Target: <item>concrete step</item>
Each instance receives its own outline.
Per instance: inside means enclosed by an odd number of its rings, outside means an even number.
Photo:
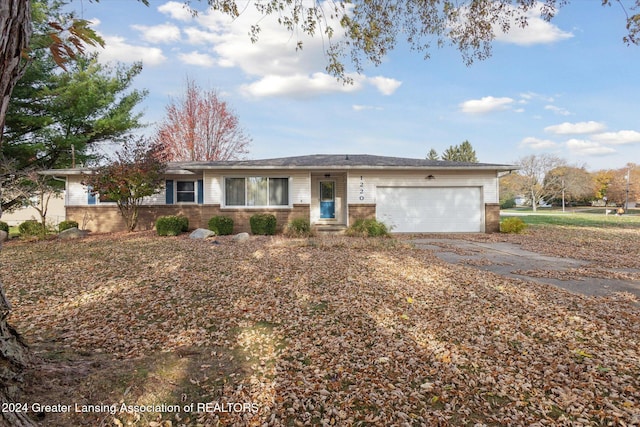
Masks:
[[[347,226],[343,224],[329,224],[327,225],[315,225],[313,228],[315,232],[319,235],[340,235],[345,233]]]

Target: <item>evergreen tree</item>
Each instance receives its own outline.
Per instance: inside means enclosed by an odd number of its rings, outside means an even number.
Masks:
[[[439,160],[439,156],[437,152],[434,148],[431,148],[426,157],[429,160]]]
[[[475,151],[469,142],[470,141],[466,140],[459,145],[451,146],[444,151],[442,155],[442,160],[458,162],[478,163]]]
[[[68,72],[60,73],[49,52],[41,51],[29,65],[24,76],[15,87],[6,119],[3,150],[4,156],[17,162],[17,169],[31,168],[46,169],[72,166],[72,146],[78,162],[83,162],[91,158],[89,148],[99,142],[117,142],[132,131],[141,127],[141,113],[134,113],[134,108],[146,97],[146,92],[135,90],[127,92],[134,79],[142,70],[140,62],[129,67],[120,66],[114,68],[100,64],[95,56],[80,56],[68,66]]]

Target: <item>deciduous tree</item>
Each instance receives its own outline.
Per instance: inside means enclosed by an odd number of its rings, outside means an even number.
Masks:
[[[516,172],[512,172],[501,177],[499,183],[499,199],[501,206],[511,207],[515,206],[515,200],[517,196],[521,195],[524,187],[524,177]]]
[[[613,203],[619,206],[624,206],[627,201],[634,202],[640,200],[640,170],[637,164],[629,163],[623,168],[606,171],[610,179],[607,183],[603,195],[607,197],[608,202]],[[628,198],[627,195],[627,188],[628,190]]]
[[[116,152],[114,160],[107,164],[98,168],[86,177],[85,182],[91,192],[111,201],[115,201],[124,220],[128,231],[134,231],[137,225],[140,206],[144,198],[154,195],[160,191],[164,183],[164,172],[166,168],[166,162],[163,156],[163,147],[155,143],[150,144],[140,139],[134,142],[125,142],[122,148]]]
[[[172,100],[166,110],[166,116],[159,127],[155,138],[156,142],[164,146],[167,158],[173,161],[202,161],[229,160],[242,158],[248,151],[248,147],[251,140],[245,133],[241,127],[237,116],[226,102],[221,99],[217,92],[212,90],[206,91],[201,90],[196,83],[188,79],[185,94],[180,100]]]
[[[11,209],[25,207],[31,207],[38,212],[43,230],[46,230],[47,222],[47,215],[50,201],[52,197],[59,197],[64,188],[64,184],[51,178],[52,177],[40,174],[38,169],[34,168],[26,169],[20,169],[16,168],[16,162],[5,158],[0,164],[0,175],[6,178],[2,179],[3,192],[3,196],[15,200],[19,200],[22,202],[11,207]]]
[[[403,39],[414,49],[428,58],[433,47],[452,45],[460,51],[466,65],[491,56],[493,42],[497,34],[508,31],[514,27],[526,27],[531,14],[536,14],[550,21],[569,0],[477,0],[469,1],[435,0],[425,1],[401,0],[390,3],[386,0],[340,0],[329,2],[295,0],[291,1],[276,0],[267,2],[254,2],[255,8],[263,15],[274,15],[280,24],[291,31],[293,37],[299,37],[296,48],[303,48],[302,34],[316,37],[321,36],[327,40],[327,72],[346,80],[345,56],[350,58],[357,70],[361,70],[363,64],[368,62],[379,65],[390,51]],[[243,1],[235,0],[207,0],[208,6],[236,18],[250,5]],[[625,44],[640,43],[640,13],[627,15]],[[629,11],[640,8],[640,0],[602,0],[602,5],[627,5]],[[261,26],[257,23],[249,28],[252,41],[259,41]]]
[[[2,142],[2,132],[11,94],[15,85],[25,71],[24,64],[21,60],[23,52],[28,47],[31,35],[31,15],[30,0],[5,0],[0,3],[0,149]],[[15,401],[21,378],[22,372],[29,361],[29,353],[19,334],[7,323],[6,319],[11,310],[11,306],[5,295],[3,286],[0,282],[0,361],[3,367],[0,373],[0,404]],[[2,411],[0,416],[4,423],[16,426],[33,424],[25,414]],[[0,207],[0,218],[2,212]]]
[[[549,196],[560,200],[564,191],[564,202],[588,201],[594,198],[596,190],[596,184],[593,175],[587,171],[585,167],[567,166],[561,166],[549,171],[546,175],[544,180]]]
[[[520,158],[516,163],[520,168],[518,172],[522,177],[520,181],[521,188],[521,192],[528,197],[532,204],[532,208],[535,212],[539,203],[554,198],[557,194],[557,189],[561,188],[560,177],[552,177],[545,181],[545,178],[549,172],[566,164],[565,160],[550,154],[541,154],[539,155],[531,155]]]

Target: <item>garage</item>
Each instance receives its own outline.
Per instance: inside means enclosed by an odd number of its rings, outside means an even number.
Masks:
[[[376,219],[392,227],[392,232],[483,232],[483,207],[481,187],[376,187]]]

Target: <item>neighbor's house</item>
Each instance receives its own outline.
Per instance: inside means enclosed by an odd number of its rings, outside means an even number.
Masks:
[[[0,220],[11,226],[17,226],[23,222],[29,220],[36,220],[40,223],[41,219],[39,212],[33,206],[23,206],[10,211],[3,211],[2,216]],[[50,194],[48,203],[46,219],[47,223],[52,226],[57,226],[60,222],[65,220],[65,201],[64,192],[61,194]],[[36,197],[31,201],[37,204],[38,202]]]
[[[270,213],[276,216],[279,229],[294,218],[307,218],[316,227],[346,227],[359,218],[374,218],[391,226],[393,232],[493,232],[499,230],[499,175],[516,168],[509,165],[439,161],[366,155],[310,155],[304,156],[259,160],[200,162],[175,162],[168,165],[165,184],[161,192],[147,199],[140,213],[139,229],[152,229],[157,218],[164,215],[182,214],[188,217],[191,228],[205,227],[212,216],[220,215],[234,218],[234,232],[250,231],[249,218],[256,213]],[[96,232],[124,231],[124,223],[114,203],[101,201],[99,195],[92,195],[82,182],[89,169],[50,170],[47,174],[66,178],[66,220],[76,220],[81,227]]]

